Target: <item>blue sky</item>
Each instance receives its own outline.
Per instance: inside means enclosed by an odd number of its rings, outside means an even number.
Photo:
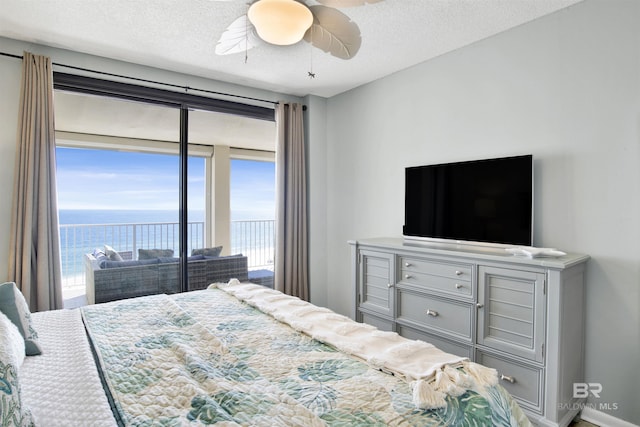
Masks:
[[[59,209],[178,210],[179,163],[177,156],[167,155],[84,149],[63,148],[59,147],[57,151],[57,176]],[[265,162],[233,160],[231,178],[231,201],[232,219],[273,219],[275,210],[275,168],[273,163]],[[204,158],[190,158],[188,166],[188,194],[189,210],[204,210]]]

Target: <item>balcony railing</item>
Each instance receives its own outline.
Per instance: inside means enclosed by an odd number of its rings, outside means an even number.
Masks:
[[[179,251],[179,223],[130,223],[126,224],[60,224],[61,253],[63,284],[63,288],[85,286],[85,273],[84,258],[85,254],[108,245],[119,251],[132,251],[135,257],[139,248],[148,249],[154,248],[173,249],[176,255]],[[272,269],[275,249],[275,220],[253,220],[251,221],[231,221],[231,254],[242,254],[248,256],[248,269]],[[188,253],[194,248],[201,248],[205,246],[205,231],[204,222],[189,222],[187,231]]]

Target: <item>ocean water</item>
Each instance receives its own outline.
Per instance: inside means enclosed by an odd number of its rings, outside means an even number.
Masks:
[[[157,248],[174,250],[174,256],[178,255],[179,245],[178,212],[162,210],[72,210],[60,209],[59,214],[63,277],[80,276],[84,271],[84,255],[107,244],[118,251],[131,251],[135,255],[140,248],[147,249]],[[274,221],[232,221],[231,228],[231,246],[229,253],[236,254],[241,253],[249,256],[249,266],[270,265],[273,261],[273,252],[275,236]],[[188,211],[188,254],[192,249],[205,247],[204,240],[204,211]]]
[[[59,218],[60,224],[120,224],[143,223],[169,223],[178,222],[179,214],[178,210],[100,210],[78,209],[59,209]],[[204,211],[200,210],[192,210],[187,212],[187,218],[188,222],[200,222],[204,221]]]

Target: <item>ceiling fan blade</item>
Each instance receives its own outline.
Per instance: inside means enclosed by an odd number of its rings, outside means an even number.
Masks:
[[[262,40],[258,35],[254,26],[248,19],[246,15],[242,15],[231,23],[222,35],[215,48],[215,53],[219,55],[225,55],[242,52],[257,46],[263,44]]]
[[[351,7],[360,6],[367,4],[371,4],[380,2],[385,0],[316,0],[320,3],[326,6],[332,7],[343,8]]]
[[[339,58],[347,60],[355,56],[361,45],[361,36],[359,28],[350,18],[338,10],[330,7],[320,6],[312,6],[308,8],[312,11],[314,17],[314,21],[311,27],[305,34],[304,40],[311,43],[314,46]]]

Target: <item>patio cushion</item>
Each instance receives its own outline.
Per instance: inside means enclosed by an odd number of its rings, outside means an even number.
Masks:
[[[99,263],[99,267],[103,269],[115,268],[130,267],[137,266],[159,264],[159,258],[152,258],[150,259],[135,260],[121,261],[117,261],[103,260]]]
[[[160,264],[167,263],[178,263],[179,259],[180,258],[172,257],[159,257],[158,260]],[[195,261],[200,261],[205,259],[205,256],[201,255],[197,255],[195,256],[191,256],[187,258],[188,262]]]
[[[141,260],[164,257],[174,257],[174,249],[138,249],[138,259]]]
[[[220,256],[223,246],[219,246],[210,248],[193,249],[191,255],[202,255],[210,257],[216,257]]]
[[[123,261],[123,259],[121,255],[114,249],[110,246],[109,245],[105,245],[104,247],[106,256],[112,261]]]

